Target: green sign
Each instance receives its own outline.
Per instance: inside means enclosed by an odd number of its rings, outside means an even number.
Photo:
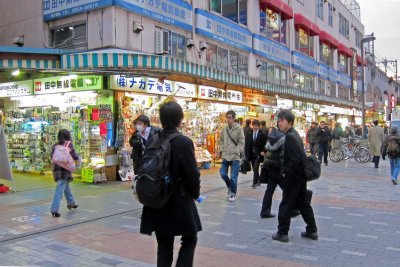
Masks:
[[[82,91],[99,90],[103,88],[103,80],[102,76],[91,75],[77,76],[71,76],[59,76],[34,80],[34,94],[43,94],[60,93],[78,91]]]

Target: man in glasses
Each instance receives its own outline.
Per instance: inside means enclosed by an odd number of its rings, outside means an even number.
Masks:
[[[237,183],[238,176],[240,165],[240,160],[244,153],[244,134],[242,129],[238,124],[234,122],[236,115],[233,110],[229,110],[226,115],[227,126],[224,127],[220,135],[219,143],[222,160],[220,171],[220,175],[227,185],[228,191],[227,197],[230,202],[236,201]],[[231,176],[229,179],[228,172],[228,168],[231,167]]]

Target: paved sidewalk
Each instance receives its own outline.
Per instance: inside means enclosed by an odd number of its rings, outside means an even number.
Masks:
[[[391,184],[388,161],[382,161],[380,169],[374,169],[372,163],[358,164],[352,161],[323,166],[323,176],[308,185],[315,192],[312,201],[321,238],[317,242],[300,238],[300,232],[304,230],[305,224],[300,217],[293,220],[289,234],[290,243],[284,244],[271,240],[271,234],[276,231],[277,219],[260,219],[259,213],[265,185],[254,190],[250,188],[251,175],[241,175],[237,201],[232,204],[226,200],[226,189],[218,175],[209,174],[202,176],[202,190],[207,197],[204,203],[198,205],[204,229],[199,235],[199,242],[196,252],[195,267],[296,266],[398,266],[400,247],[400,230],[397,225],[400,220],[400,188]],[[140,222],[140,205],[133,199],[128,183],[109,183],[97,185],[74,185],[73,190],[80,204],[79,210],[69,212],[63,206],[61,218],[52,219],[48,211],[54,189],[42,189],[12,194],[0,195],[0,265],[69,266],[156,266],[156,245],[155,238],[138,234]],[[273,212],[277,213],[281,192],[278,188],[274,196]]]

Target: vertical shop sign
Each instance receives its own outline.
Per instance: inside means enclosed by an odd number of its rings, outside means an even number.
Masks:
[[[395,94],[391,94],[390,102],[390,106],[393,110],[396,106],[396,99],[394,95]]]
[[[242,92],[230,90],[225,90],[212,87],[204,86],[199,86],[199,89],[198,98],[203,99],[216,100],[229,102],[238,103],[242,103],[243,99]]]
[[[73,15],[79,13],[83,13],[92,10],[102,8],[107,6],[111,6],[113,4],[113,0],[43,0],[43,20],[46,21],[54,20],[60,18]]]
[[[42,94],[59,93],[75,91],[99,90],[103,88],[102,76],[91,76],[88,75],[84,76],[78,76],[77,78],[73,78],[70,76],[61,76],[39,79],[34,79],[34,94]]]
[[[32,80],[28,80],[26,81],[13,82],[5,83],[0,83],[0,97],[4,97],[23,96],[32,95],[33,91],[33,82]]]

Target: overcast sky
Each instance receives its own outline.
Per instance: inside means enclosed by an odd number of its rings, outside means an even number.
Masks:
[[[385,57],[389,60],[400,60],[400,4],[400,0],[357,0],[361,8],[361,20],[365,27],[365,34],[370,34],[372,31],[376,37],[375,46],[375,52],[379,58]],[[398,63],[400,68],[400,61]]]

